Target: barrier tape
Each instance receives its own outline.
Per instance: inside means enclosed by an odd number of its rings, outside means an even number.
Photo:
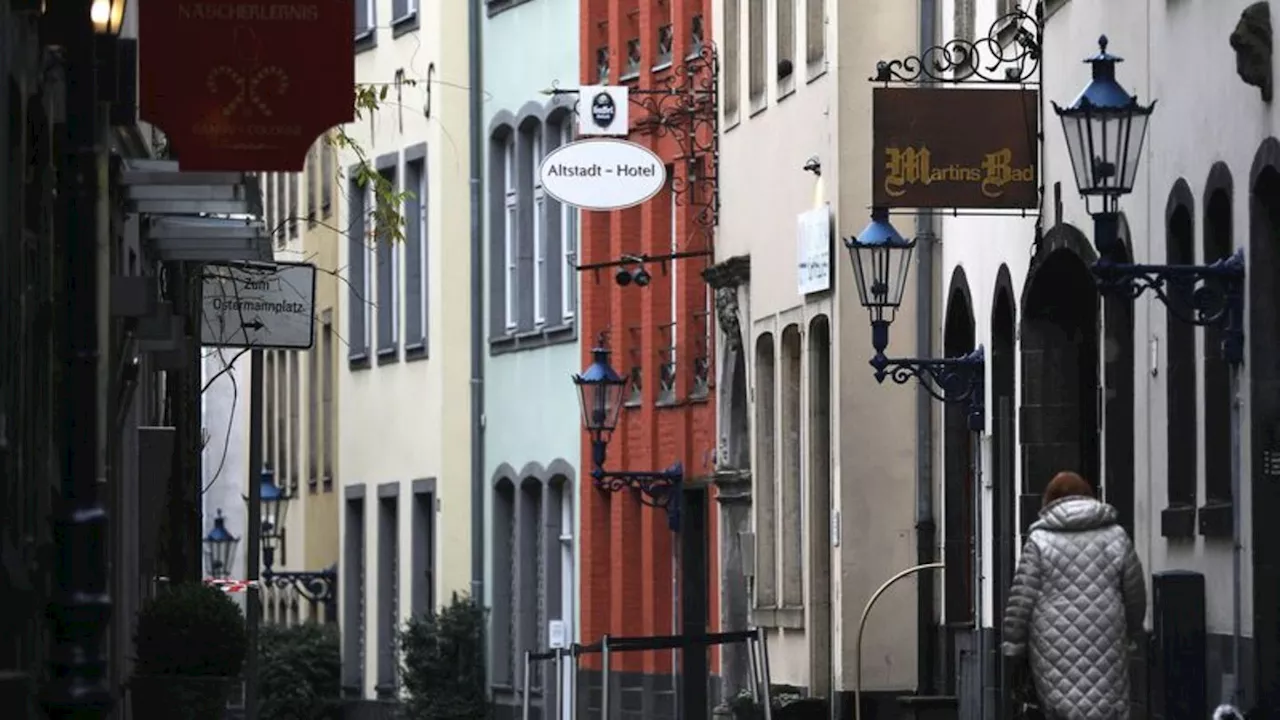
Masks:
[[[209,585],[220,588],[227,593],[237,593],[246,591],[250,587],[256,587],[257,581],[241,580],[231,580],[210,578],[206,578],[204,582]]]

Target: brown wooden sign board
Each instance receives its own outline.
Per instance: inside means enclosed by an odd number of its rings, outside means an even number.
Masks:
[[[873,205],[888,208],[1030,209],[1039,208],[1038,127],[1039,99],[1037,90],[915,88],[874,88],[873,93]]]

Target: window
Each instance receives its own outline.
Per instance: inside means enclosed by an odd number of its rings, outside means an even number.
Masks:
[[[1166,364],[1165,381],[1167,404],[1167,475],[1168,509],[1162,513],[1162,536],[1167,537],[1193,538],[1197,485],[1198,449],[1197,364],[1194,326],[1179,320],[1172,312],[1166,312]],[[1166,219],[1166,263],[1178,265],[1195,265],[1193,203],[1190,188],[1180,182],[1178,187],[1184,189],[1185,199],[1171,196]],[[1192,307],[1191,293],[1184,285],[1172,284],[1167,289],[1170,301],[1184,308]]]
[[[1201,535],[1230,537],[1232,520],[1230,506],[1232,502],[1230,417],[1231,409],[1230,370],[1222,354],[1222,329],[1207,325],[1203,330],[1203,357],[1201,390],[1204,410],[1204,449],[1205,505],[1200,514]],[[1214,168],[1222,168],[1221,176],[1211,172],[1210,184],[1218,186],[1206,195],[1202,262],[1206,265],[1230,256],[1233,244],[1232,202],[1231,179],[1224,166],[1219,165]]]
[[[273,173],[276,186],[276,217],[275,238],[277,247],[282,247],[287,236],[289,223],[292,217],[289,211],[289,192],[290,186],[285,173]]]
[[[576,314],[578,287],[577,257],[579,237],[579,212],[577,208],[566,204],[561,205],[562,250],[564,262],[561,305],[563,317],[567,321],[572,321]],[[561,122],[562,145],[573,141],[573,132],[572,118],[566,118]]]
[[[493,601],[493,618],[491,625],[494,640],[490,675],[494,685],[510,688],[516,685],[516,627],[517,615],[515,608],[517,572],[516,513],[515,487],[509,478],[502,478],[495,487],[493,521],[493,561],[494,575],[492,591]]]
[[[262,453],[264,464],[274,469],[278,469],[279,465],[276,457],[278,440],[276,430],[277,396],[277,352],[268,350],[264,352],[263,417],[263,448]]]
[[[791,325],[785,328],[781,336],[781,401],[780,434],[777,441],[781,444],[781,515],[778,519],[781,571],[782,606],[789,608],[803,608],[803,538],[802,485],[801,410],[802,354],[799,326]]]
[[[407,20],[416,16],[417,10],[417,0],[393,0],[393,24]]]
[[[337,440],[336,418],[334,411],[334,387],[336,382],[333,359],[334,355],[332,320],[332,310],[326,308],[321,315],[321,334],[320,339],[323,385],[321,403],[324,422],[323,435],[323,465],[322,474],[326,492],[332,490],[334,475],[334,456]]]
[[[288,404],[289,412],[288,423],[289,485],[296,488],[300,481],[300,434],[301,430],[300,411],[301,380],[299,351],[289,351],[288,355],[289,391]]]
[[[314,226],[318,216],[318,189],[317,176],[319,172],[318,164],[319,158],[318,145],[313,145],[309,151],[305,167],[306,177],[306,215],[309,227]]]
[[[545,623],[545,604],[543,600],[545,588],[545,534],[546,524],[542,514],[543,485],[535,478],[525,478],[521,485],[518,502],[516,528],[520,544],[516,550],[518,561],[515,567],[520,579],[517,585],[518,627],[518,641],[517,657],[522,658],[525,652],[538,652],[545,633],[541,630]],[[521,689],[526,691],[541,687],[541,672],[530,672],[530,686]]]
[[[765,100],[766,53],[765,0],[748,0],[749,57],[748,80],[749,97],[753,111],[763,107]]]
[[[517,326],[516,303],[516,294],[518,290],[518,233],[519,229],[515,142],[514,135],[504,148],[505,211],[504,228],[504,257],[506,265],[505,275],[503,279],[505,308],[505,327],[509,332]]]
[[[399,245],[393,238],[389,228],[379,228],[375,238],[376,247],[377,277],[376,281],[378,352],[380,361],[388,361],[396,359],[398,348],[398,302],[400,297],[399,288]],[[391,188],[396,188],[395,169],[385,169],[380,171],[380,175],[388,182]],[[390,213],[379,213],[379,217],[387,217]],[[380,198],[374,202],[385,202]]]
[[[288,194],[288,233],[291,238],[296,238],[298,235],[299,201],[299,173],[289,173],[287,177],[288,186],[287,190]]]
[[[740,70],[741,54],[740,50],[741,40],[740,16],[742,0],[724,0],[724,31],[726,40],[724,48],[723,105],[725,118],[732,120],[738,113],[741,81]],[[816,0],[808,0],[812,3]]]
[[[806,62],[811,66],[823,63],[825,59],[825,0],[806,0]]]
[[[795,0],[776,0],[776,10],[775,28],[776,36],[776,71],[780,94],[794,86],[795,36]]]
[[[659,382],[657,403],[668,404],[676,401],[676,383],[678,360],[678,350],[679,286],[680,280],[679,261],[673,261],[668,264],[669,295],[668,322],[665,326],[665,335],[666,345],[659,359]],[[674,177],[674,168],[668,166],[668,173],[668,213],[669,232],[668,251],[673,254],[678,252],[678,216]]]
[[[404,182],[407,195],[405,199],[405,236],[404,251],[405,273],[405,317],[404,340],[406,353],[425,354],[427,350],[428,330],[428,287],[429,249],[426,211],[428,192],[425,173],[425,159],[406,161]]]
[[[366,217],[370,192],[353,179],[349,185],[348,195],[350,203],[349,248],[347,279],[349,300],[348,307],[348,355],[351,363],[367,363],[369,350],[369,324],[371,309],[369,266],[369,248],[367,242]]]
[[[346,501],[344,542],[342,604],[343,621],[341,625],[342,641],[342,676],[343,694],[347,697],[362,698],[364,693],[366,624],[365,619],[365,523],[363,498],[353,498]]]
[[[379,699],[391,699],[395,697],[398,677],[398,654],[396,650],[396,637],[400,625],[398,603],[399,590],[398,503],[397,496],[381,497],[383,488],[379,487],[378,511],[377,578],[378,585],[377,594],[378,615],[376,626],[378,649],[377,676],[375,690]]]
[[[756,608],[776,608],[778,603],[777,573],[778,569],[776,531],[777,524],[776,497],[775,391],[776,387],[774,342],[772,333],[763,333],[756,342],[755,419],[756,464],[753,468],[756,485],[753,491],[753,506],[755,510],[756,560],[755,602]],[[756,624],[762,624],[757,616]]]
[[[261,176],[265,185],[265,217],[266,230],[273,239],[275,236],[280,222],[279,213],[279,206],[277,200],[277,187],[274,173],[265,173]]]
[[[376,23],[375,6],[375,0],[355,0],[354,4],[355,8],[355,25],[354,23],[355,36],[358,40],[372,35]]]
[[[531,233],[534,259],[533,284],[534,320],[538,326],[546,323],[546,297],[547,281],[546,274],[547,244],[545,234],[545,199],[541,182],[539,168],[542,157],[542,143],[541,128],[537,128],[531,135],[531,149],[530,180],[533,192],[532,224]]]
[[[293,486],[293,459],[290,454],[291,444],[289,433],[288,403],[290,395],[288,381],[289,374],[288,357],[293,353],[286,351],[277,352],[274,384],[277,393],[275,397],[274,416],[276,423],[275,443],[276,447],[276,470],[275,481],[282,489]],[[281,565],[285,562],[281,556]],[[283,557],[283,544],[281,553]]]
[[[331,215],[334,177],[335,171],[333,164],[333,151],[329,144],[327,135],[322,139],[320,153],[321,167],[320,172],[321,178],[320,187],[322,216],[328,219]]]
[[[414,572],[412,583],[413,612],[415,616],[435,609],[435,532],[436,500],[434,480],[415,481],[413,513],[413,558]],[[420,489],[416,487],[420,482],[424,486]]]
[[[308,447],[307,478],[310,491],[314,493],[318,490],[318,481],[321,471],[321,448],[324,419],[321,410],[321,393],[324,381],[323,372],[323,344],[317,341],[310,350],[307,364],[309,372],[307,386],[308,403],[307,412],[307,443]]]

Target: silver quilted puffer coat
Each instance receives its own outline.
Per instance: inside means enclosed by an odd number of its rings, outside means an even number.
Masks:
[[[1003,622],[1004,654],[1017,657],[1030,651],[1030,665],[1041,707],[1046,716],[1060,720],[1127,720],[1129,713],[1128,647],[1130,638],[1140,634],[1146,610],[1146,594],[1142,566],[1125,531],[1116,523],[1117,513],[1114,507],[1091,498],[1075,496],[1058,500],[1043,509],[1033,526],[1019,561]]]

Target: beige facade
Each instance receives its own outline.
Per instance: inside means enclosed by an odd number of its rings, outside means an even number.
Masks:
[[[745,557],[751,623],[771,629],[769,647],[773,682],[803,686],[820,697],[854,689],[854,640],[864,603],[884,580],[915,563],[915,391],[909,386],[877,385],[867,361],[872,355],[867,314],[860,306],[842,238],[859,232],[869,219],[872,75],[878,60],[913,53],[917,34],[916,3],[891,0],[724,0],[718,4],[715,31],[721,53],[721,213],[715,258],[726,268],[749,257],[751,274],[733,290],[718,289],[721,335],[720,467],[735,470],[743,443],[732,435],[750,433],[751,514],[748,531],[735,536],[733,520],[722,519],[721,557]],[[915,599],[907,584],[894,590],[875,608],[864,639],[863,690],[910,691],[916,686]],[[831,247],[825,254],[800,238],[801,213],[829,208]],[[914,356],[914,309],[908,300],[892,329],[891,356]],[[742,349],[724,337],[725,315],[735,304]],[[723,623],[733,626],[731,589],[725,588]],[[801,279],[813,272],[830,280],[806,291]],[[740,398],[733,390],[735,371],[745,375]]]
[[[276,571],[321,571],[337,564],[339,556],[337,471],[339,334],[335,328],[339,284],[339,235],[337,221],[337,152],[324,137],[312,147],[303,172],[263,174],[264,218],[272,233],[277,262],[306,262],[316,266],[313,347],[309,350],[264,350],[263,457],[278,486],[293,493],[286,518],[285,541],[274,557]],[[268,622],[299,622],[319,610],[293,591],[266,590],[263,615]]]
[[[341,285],[338,296],[337,332],[345,340],[338,381],[344,402],[340,439],[342,557],[339,600],[343,637],[343,687],[350,698],[391,700],[400,692],[394,637],[407,619],[447,601],[451,593],[470,589],[470,371],[468,90],[465,3],[421,3],[416,0],[356,0],[356,82],[381,94],[380,106],[344,129],[352,143],[341,152],[339,200]],[[359,184],[359,166],[378,172],[394,189],[394,196]],[[384,224],[394,214],[404,217],[400,234]]]

